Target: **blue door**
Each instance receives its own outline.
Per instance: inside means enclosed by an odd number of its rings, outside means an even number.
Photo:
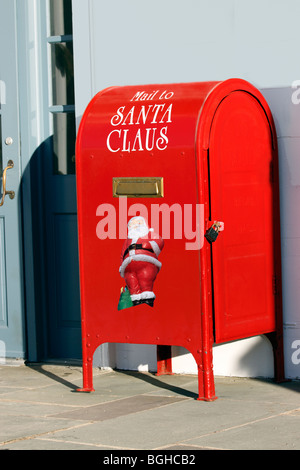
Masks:
[[[25,358],[25,333],[23,303],[22,255],[21,194],[20,187],[21,169],[19,122],[18,85],[16,23],[16,0],[0,0],[0,361],[5,362],[7,358]]]
[[[0,362],[9,357],[27,358],[30,362],[60,360],[68,361],[81,359],[81,326],[80,315],[75,166],[75,118],[72,19],[72,0],[41,0],[37,1],[11,0],[0,0],[0,332]],[[6,196],[2,186],[6,186]]]

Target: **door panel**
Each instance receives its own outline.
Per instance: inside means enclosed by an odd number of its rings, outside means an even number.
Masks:
[[[50,280],[49,287],[49,291],[51,294],[49,298],[49,304],[51,315],[48,326],[49,338],[49,343],[48,358],[63,359],[79,359],[81,356],[81,333],[80,310],[77,237],[77,215],[66,213],[64,214],[56,214],[52,217],[53,237],[52,241],[53,245],[52,257],[52,261],[49,265],[49,272],[53,273]]]
[[[12,169],[7,170],[6,189],[15,191],[15,196],[13,200],[6,196],[3,204],[0,208],[0,340],[0,356],[4,357],[21,358],[25,357],[24,326],[22,292],[22,241],[20,186],[20,144],[18,118],[19,113],[18,98],[17,65],[16,34],[16,4],[14,0],[0,0],[0,88],[1,92],[0,99],[1,148],[0,157],[0,176],[8,165],[9,160],[13,161],[14,165]],[[1,187],[0,191],[2,199],[2,188],[3,178],[0,178]]]
[[[271,331],[275,329],[274,319],[275,303],[273,291],[274,259],[273,225],[277,222],[273,218],[273,187],[271,179],[272,148],[270,127],[262,106],[252,95],[244,92],[234,92],[223,100],[216,112],[211,129],[209,154],[211,183],[211,219],[224,221],[225,228],[212,248],[215,321],[215,335],[217,343]]]

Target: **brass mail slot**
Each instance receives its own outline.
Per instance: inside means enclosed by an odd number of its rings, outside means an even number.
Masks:
[[[163,177],[120,177],[118,178],[113,178],[113,197],[120,197],[124,196],[129,197],[145,198],[156,197],[164,197],[164,192]]]

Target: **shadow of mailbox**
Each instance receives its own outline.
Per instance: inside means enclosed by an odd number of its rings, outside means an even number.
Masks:
[[[273,345],[276,382],[284,380],[283,359],[280,234],[277,147],[276,133],[271,113],[265,99],[255,87],[242,79],[231,79],[221,82],[214,82],[112,87],[98,93],[89,104],[82,118],[78,134],[76,153],[83,362],[83,388],[79,391],[93,391],[92,363],[95,349],[104,342],[153,344],[158,346],[158,374],[171,374],[171,345],[182,346],[191,352],[198,366],[198,400],[216,400],[212,362],[212,345],[258,335],[267,335]],[[129,229],[141,223],[147,230],[138,237],[134,231],[127,234],[127,224],[130,219]],[[125,308],[118,307],[121,287]]]

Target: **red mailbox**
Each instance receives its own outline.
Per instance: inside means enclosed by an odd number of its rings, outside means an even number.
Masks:
[[[87,107],[79,128],[76,151],[83,364],[83,391],[93,391],[92,362],[95,349],[104,342],[155,344],[158,352],[158,374],[171,373],[171,345],[182,346],[191,352],[198,366],[199,399],[210,401],[216,399],[212,362],[212,345],[257,335],[268,335],[274,350],[276,381],[284,379],[282,332],[280,231],[276,132],[269,107],[259,91],[245,80],[232,79],[221,82],[212,82],[112,87],[97,94]]]

